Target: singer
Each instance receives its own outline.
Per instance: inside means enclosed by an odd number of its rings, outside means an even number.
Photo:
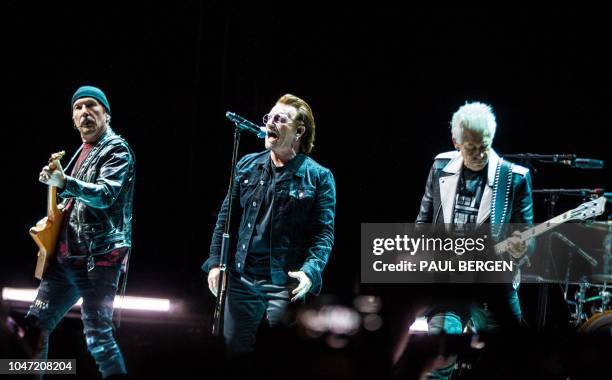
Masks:
[[[239,227],[231,235],[237,237],[232,243],[228,266],[228,290],[224,318],[224,335],[230,359],[254,351],[257,330],[263,318],[272,327],[280,324],[287,309],[292,302],[303,301],[307,294],[319,294],[322,284],[321,276],[333,246],[336,195],[334,178],[330,170],[321,166],[307,155],[313,150],[315,135],[315,122],[311,108],[305,101],[293,95],[287,94],[280,98],[263,120],[265,127],[265,151],[246,155],[236,164],[235,185],[231,192],[234,202],[232,219],[237,218],[231,225]],[[219,213],[208,256],[201,269],[208,274],[208,285],[211,292],[217,297],[221,243],[224,225],[227,217],[228,200],[226,196]]]

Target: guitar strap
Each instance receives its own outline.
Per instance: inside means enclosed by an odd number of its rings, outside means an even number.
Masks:
[[[509,207],[510,196],[510,192],[512,185],[512,168],[513,164],[508,162],[501,158],[496,169],[496,173],[494,183],[491,210],[491,225],[492,235],[495,241],[501,241],[503,238],[504,228]],[[528,255],[523,255],[520,260],[513,265],[514,270],[512,282],[513,289],[517,289],[520,283],[521,273],[520,268],[525,264],[530,266]]]
[[[101,141],[94,145],[94,146],[85,159],[81,165],[78,171],[75,175],[75,178],[81,179],[88,170],[91,165],[95,160],[101,150],[102,150],[109,144],[120,139],[120,137],[114,134],[105,138]]]
[[[67,172],[69,167],[73,164],[78,156],[82,150],[83,149],[83,145],[81,145],[74,154],[67,165],[64,169],[65,172]]]
[[[69,173],[69,170],[68,170],[73,163],[75,163],[76,160],[83,148],[83,145],[81,145],[73,155],[72,157],[66,166],[66,167],[63,168],[65,173]],[[62,202],[62,204],[66,205],[69,200],[70,199],[64,199]]]
[[[491,210],[491,222],[492,236],[496,241],[500,241],[509,206],[510,190],[512,186],[512,164],[501,158],[500,159],[496,169],[493,187]]]

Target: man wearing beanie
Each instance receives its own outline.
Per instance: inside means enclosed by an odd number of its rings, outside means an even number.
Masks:
[[[127,266],[128,255],[131,244],[131,226],[135,168],[134,155],[126,141],[110,128],[111,110],[107,97],[100,89],[90,86],[82,86],[72,96],[72,121],[82,140],[82,144],[64,170],[61,166],[52,171],[45,165],[39,176],[39,182],[60,189],[64,216],[56,254],[42,278],[35,301],[30,308],[27,316],[28,324],[41,332],[37,349],[37,358],[47,358],[49,336],[66,312],[82,297],[83,301],[81,310],[87,347],[97,363],[103,378],[119,377],[126,374],[124,359],[114,338],[112,321],[113,303],[118,286],[120,274]]]

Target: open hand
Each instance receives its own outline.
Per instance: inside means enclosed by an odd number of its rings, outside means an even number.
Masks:
[[[295,301],[304,297],[308,292],[312,286],[312,281],[308,277],[303,271],[298,271],[294,272],[288,272],[288,275],[293,278],[296,278],[299,282],[298,286],[294,289],[291,293],[295,295],[291,300],[291,302],[295,302]]]

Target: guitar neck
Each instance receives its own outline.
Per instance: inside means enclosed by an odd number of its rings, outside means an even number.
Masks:
[[[522,232],[520,237],[523,242],[527,240],[538,236],[556,227],[561,224],[571,220],[571,215],[572,211],[568,211],[549,220],[536,226]]]
[[[521,232],[520,236],[520,240],[524,242],[531,238],[534,238],[556,227],[561,224],[566,222],[572,219],[572,210],[559,215],[554,217],[549,220],[538,225]],[[504,240],[494,246],[495,253],[500,254],[507,251],[509,245],[508,240]]]
[[[47,209],[47,216],[50,221],[53,221],[54,217],[58,210],[57,205],[57,188],[53,186],[49,186],[48,188]]]
[[[59,212],[57,205],[57,188],[54,186],[48,186],[47,203],[47,217],[49,221],[54,221],[55,217]],[[48,161],[48,167],[51,172],[61,167],[60,160],[65,155],[65,151],[63,151],[52,154]]]
[[[522,243],[531,238],[534,238],[558,226],[571,220],[587,220],[602,215],[605,209],[606,199],[605,197],[600,197],[584,203],[574,209],[570,210],[536,226],[520,233],[520,239]],[[507,251],[509,247],[509,240],[507,239],[493,246],[495,253],[499,255]]]

